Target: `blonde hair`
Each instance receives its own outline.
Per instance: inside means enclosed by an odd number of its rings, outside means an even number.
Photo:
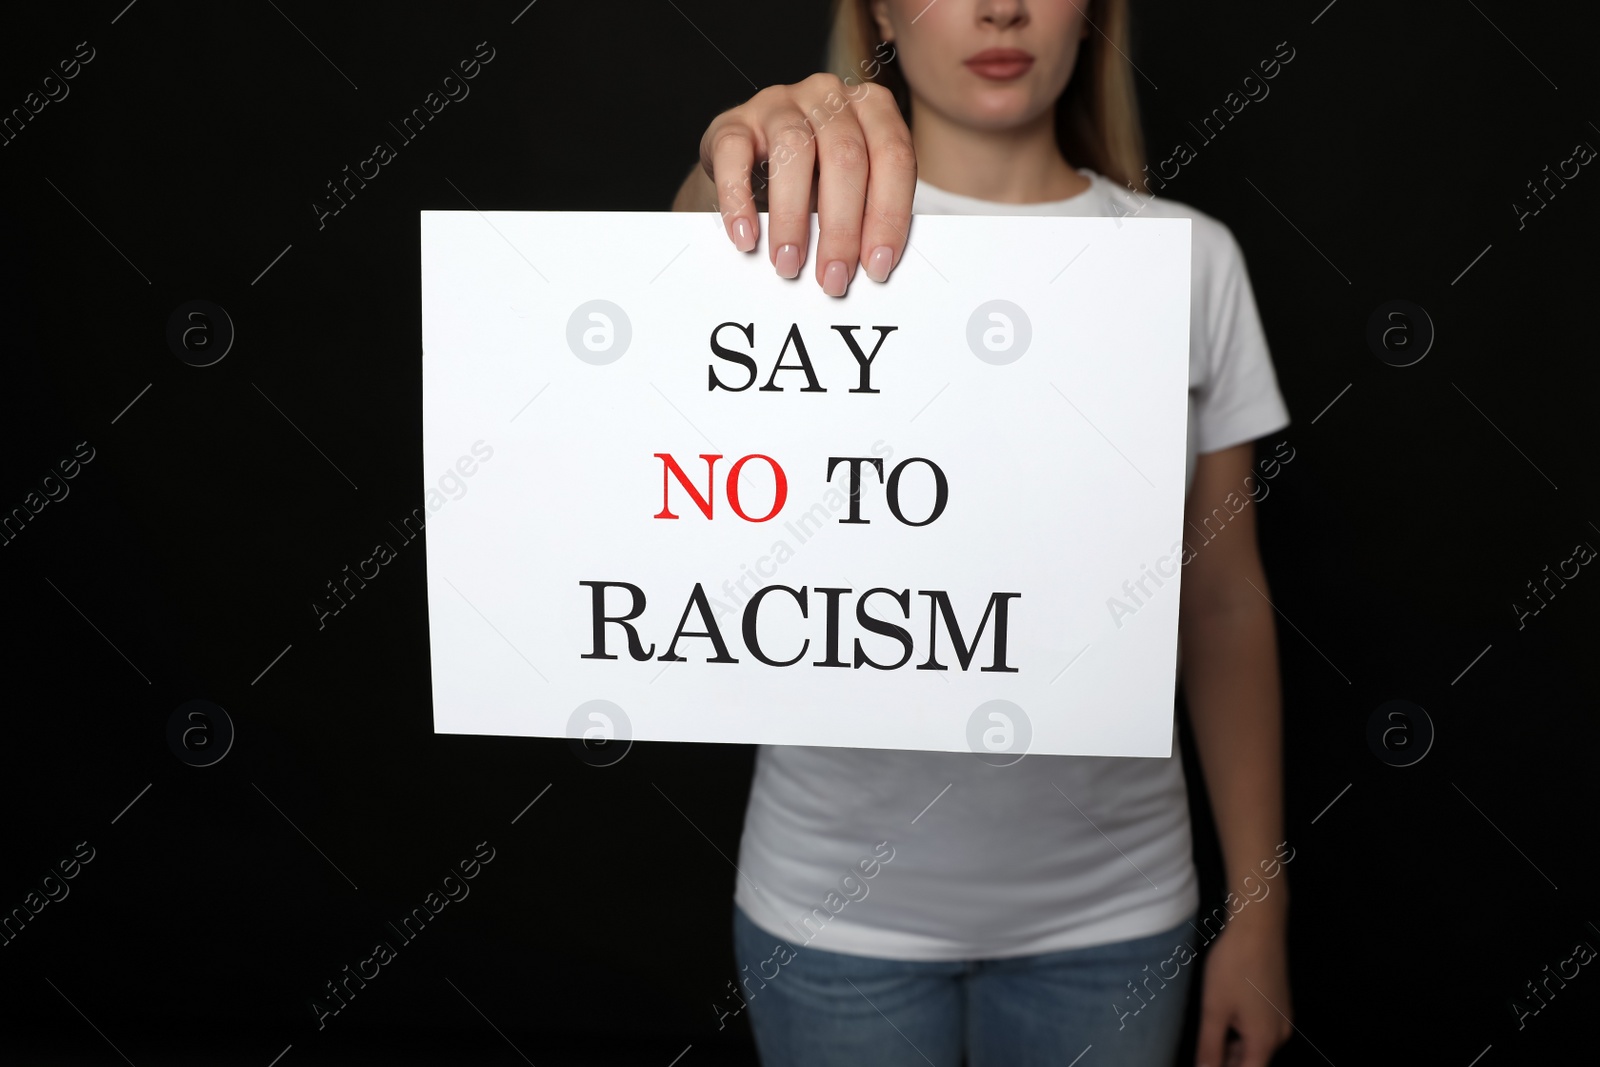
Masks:
[[[1131,63],[1125,55],[1129,46],[1129,0],[1087,0],[1087,15],[1092,31],[1072,76],[1056,104],[1055,124],[1058,147],[1073,165],[1084,166],[1128,187],[1147,192],[1144,170],[1146,163]],[[827,70],[854,85],[865,76],[892,90],[903,114],[910,116],[910,93],[899,66],[892,61],[892,47],[884,43],[869,9],[869,0],[835,0],[832,26],[828,43]]]

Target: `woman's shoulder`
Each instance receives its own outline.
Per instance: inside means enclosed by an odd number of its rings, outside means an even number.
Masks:
[[[1182,201],[1118,185],[1114,180],[1095,173],[1093,178],[1113,205],[1108,213],[1119,217],[1186,218],[1191,220],[1191,239],[1196,260],[1221,262],[1242,257],[1237,241],[1229,227],[1217,218]]]

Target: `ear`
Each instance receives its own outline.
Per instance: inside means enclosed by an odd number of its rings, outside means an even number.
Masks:
[[[888,6],[886,0],[872,0],[869,6],[870,14],[877,26],[880,37],[886,44],[894,40],[893,28],[888,13]]]

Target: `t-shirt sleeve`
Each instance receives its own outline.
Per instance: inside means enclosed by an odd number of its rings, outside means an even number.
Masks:
[[[1243,256],[1235,238],[1221,223],[1207,219],[1216,232],[1203,290],[1193,294],[1203,310],[1203,320],[1194,323],[1198,336],[1192,340],[1202,348],[1200,381],[1190,383],[1195,394],[1196,452],[1202,455],[1255,439],[1289,425],[1288,410],[1280,392]]]

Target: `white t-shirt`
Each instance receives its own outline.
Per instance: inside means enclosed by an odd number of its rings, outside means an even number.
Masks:
[[[1179,924],[1198,904],[1184,773],[1175,728],[1171,758],[1029,755],[1008,766],[996,766],[973,753],[760,745],[740,849],[735,900],[758,926],[793,943],[848,954],[912,960],[951,960],[1035,954],[1148,936]],[[1009,204],[957,195],[917,181],[913,213],[1176,217],[1193,219],[1187,487],[1192,482],[1195,456],[1255,439],[1288,424],[1240,249],[1224,224],[1179,202],[1136,196],[1086,170],[1091,186],[1074,197],[1047,203]]]

